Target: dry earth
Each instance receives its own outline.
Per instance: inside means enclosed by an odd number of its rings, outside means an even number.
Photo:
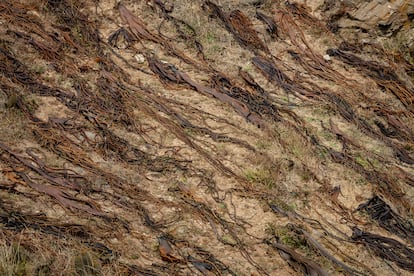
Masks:
[[[93,0],[0,0],[0,275],[355,275],[410,275],[414,270],[414,23],[414,5],[409,1],[292,1],[246,0],[242,1],[162,0],[135,1]]]

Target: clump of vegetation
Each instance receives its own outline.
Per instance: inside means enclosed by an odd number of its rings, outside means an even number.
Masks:
[[[309,246],[305,238],[296,231],[295,230],[294,226],[290,224],[288,224],[284,226],[273,227],[269,227],[267,232],[272,235],[276,237],[279,241],[280,242],[291,247],[299,249],[306,251],[310,250]]]
[[[0,275],[9,276],[14,276],[27,275],[28,271],[28,256],[25,250],[21,245],[17,244],[13,244],[9,245],[3,243],[0,247]]]
[[[98,259],[88,252],[81,252],[80,254],[75,257],[74,261],[75,269],[78,274],[79,275],[83,276],[90,275],[102,275],[100,262]]]
[[[246,179],[250,182],[255,183],[259,183],[268,188],[268,189],[272,189],[273,188],[277,185],[276,181],[269,170],[267,169],[259,168],[255,168],[257,169],[249,169],[244,172],[244,175]]]
[[[279,199],[275,199],[268,203],[271,205],[277,206],[277,207],[286,212],[293,211],[295,210],[296,206],[295,204],[289,204]]]
[[[383,45],[385,49],[390,51],[395,54],[400,54],[406,61],[412,65],[414,65],[414,46],[412,34],[410,37],[410,32],[407,30],[404,30],[399,32],[396,35],[391,38],[384,41]],[[411,27],[407,26],[406,29],[410,28]]]

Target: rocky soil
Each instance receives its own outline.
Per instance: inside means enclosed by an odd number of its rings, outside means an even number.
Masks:
[[[283,1],[123,0],[26,0],[0,2],[0,275],[412,275],[414,268],[414,5],[411,1],[335,1],[325,0]]]

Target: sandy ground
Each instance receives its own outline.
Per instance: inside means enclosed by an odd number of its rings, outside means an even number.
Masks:
[[[334,10],[323,10],[328,1],[306,1],[290,5],[276,1],[219,1],[222,15],[207,1],[97,1],[18,1],[6,9],[7,3],[0,3],[1,97],[2,95],[0,149],[0,215],[2,227],[0,257],[3,261],[0,272],[5,275],[334,275],[350,274],[379,275],[408,275],[414,270],[413,231],[413,115],[412,64],[382,44],[356,44],[341,33],[333,33],[325,26]],[[359,49],[347,52],[374,63],[359,63],[327,54],[328,49],[337,49],[346,41]],[[266,15],[277,25],[278,33],[270,34],[256,15],[257,10]],[[270,77],[257,61],[263,60],[275,66]],[[378,196],[375,207],[356,210]],[[354,7],[344,5],[337,9],[357,10],[361,3],[355,0]],[[402,68],[394,79],[385,79],[394,68]],[[243,79],[243,73],[254,80],[255,85]]]

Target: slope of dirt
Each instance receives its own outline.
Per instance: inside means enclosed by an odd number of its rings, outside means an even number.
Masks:
[[[0,1],[0,172],[0,275],[410,275],[414,270],[414,82],[413,5],[408,1],[393,1],[388,6],[381,1],[190,1],[40,0]]]

